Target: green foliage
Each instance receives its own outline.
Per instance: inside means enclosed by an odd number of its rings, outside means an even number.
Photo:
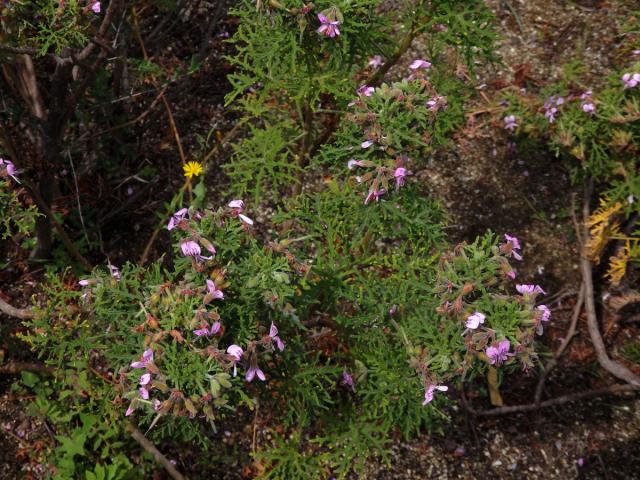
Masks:
[[[4,7],[3,14],[2,32],[9,45],[13,43],[22,48],[26,47],[34,48],[40,57],[48,53],[60,54],[64,48],[85,46],[88,42],[92,23],[100,17],[95,14],[84,3],[77,0],[67,0],[63,3],[52,0],[36,0],[27,2],[13,1]]]
[[[16,193],[10,186],[9,180],[0,178],[0,238],[5,239],[18,235],[28,236],[33,230],[35,225],[35,220],[38,215],[36,207],[33,205],[25,206]]]

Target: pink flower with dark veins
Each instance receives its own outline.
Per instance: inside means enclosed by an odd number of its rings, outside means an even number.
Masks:
[[[481,325],[479,324],[484,324],[486,317],[485,315],[481,313],[476,311],[471,315],[467,318],[465,325],[467,329],[471,329],[472,330],[476,329]]]
[[[426,405],[432,401],[434,397],[434,393],[437,391],[441,391],[444,392],[448,391],[448,387],[443,385],[436,385],[430,384],[425,390],[424,402],[421,404]]]
[[[316,32],[322,34],[327,37],[333,38],[340,35],[339,24],[340,26],[340,21],[336,20],[330,21],[323,13],[318,14],[318,19],[321,25]]]
[[[244,353],[243,349],[239,346],[234,344],[228,347],[226,351],[233,359],[233,376],[235,377],[237,374],[237,363],[240,362]]]
[[[370,97],[375,91],[375,88],[370,86],[365,85],[361,85],[356,91],[357,95],[362,96]]]
[[[266,381],[266,377],[263,371],[256,365],[255,365],[250,368],[249,369],[246,374],[246,381],[250,383],[255,377],[256,376],[262,381]]]
[[[20,182],[15,175],[17,174],[17,170],[14,164],[9,160],[4,159],[0,158],[0,174],[4,173],[9,176],[15,181],[20,184]]]
[[[145,350],[142,356],[140,361],[132,362],[130,366],[135,369],[142,368],[146,368],[149,363],[153,362],[154,357],[153,350],[149,348],[149,349]]]
[[[215,299],[223,299],[224,295],[222,291],[216,288],[215,284],[212,280],[208,279],[206,281],[207,289],[208,293],[212,295],[214,300]]]
[[[278,330],[274,323],[272,321],[270,328],[269,336],[276,345],[278,349],[282,352],[284,349],[285,345],[278,335]]]
[[[374,68],[378,68],[383,64],[382,57],[379,55],[375,55],[369,59],[368,65]]]
[[[206,326],[204,328],[195,330],[193,332],[197,337],[201,337],[202,336],[207,337],[216,335],[220,330],[221,326],[220,322],[214,322],[209,330]]]
[[[523,257],[519,251],[521,248],[520,243],[517,237],[512,236],[505,234],[504,236],[506,243],[500,245],[500,249],[506,256],[515,258],[517,260],[521,261]]]
[[[183,255],[188,256],[196,257],[200,256],[201,252],[201,248],[199,244],[192,240],[185,240],[180,243],[180,247]]]
[[[634,88],[635,87],[639,84],[640,84],[640,73],[625,73],[622,77],[622,81],[624,85],[624,89]]]
[[[381,189],[377,190],[371,189],[373,190],[369,190],[367,197],[365,199],[364,204],[367,205],[372,199],[378,202],[380,197],[386,193],[386,189]]]
[[[536,326],[536,332],[539,336],[543,334],[543,326],[542,322],[548,322],[551,317],[551,311],[546,305],[542,304],[535,308],[542,314],[539,314]]]
[[[431,62],[421,59],[416,59],[411,63],[409,67],[411,70],[428,69],[432,66]]]
[[[405,182],[405,177],[410,174],[409,173],[404,167],[397,167],[394,172],[394,177],[396,181],[396,191],[397,191],[403,186]]]
[[[173,229],[188,215],[188,209],[186,208],[182,208],[175,212],[170,219],[169,222],[167,226],[167,230],[171,231]]]
[[[497,347],[491,346],[486,349],[486,353],[487,357],[491,360],[491,365],[499,366],[509,358],[509,357],[514,355],[513,353],[509,353],[510,348],[510,344],[509,340],[505,339],[498,343]]]
[[[531,296],[538,293],[543,293],[541,294],[546,295],[546,293],[540,286],[536,285],[526,285],[517,284],[516,286],[516,290],[523,295],[526,295]]]

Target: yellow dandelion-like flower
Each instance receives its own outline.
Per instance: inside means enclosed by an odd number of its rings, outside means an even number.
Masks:
[[[184,176],[190,179],[194,176],[197,176],[203,173],[203,168],[202,164],[198,162],[193,161],[187,163],[183,166]]]

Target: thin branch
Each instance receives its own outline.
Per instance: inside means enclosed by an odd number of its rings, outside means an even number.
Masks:
[[[185,480],[186,477],[181,474],[175,467],[155,446],[150,440],[145,437],[146,436],[130,423],[127,423],[127,428],[133,439],[137,441],[146,451],[152,454],[156,462],[162,465],[170,476],[175,480]]]
[[[134,125],[145,118],[151,113],[151,112],[159,102],[161,98],[164,94],[168,87],[168,85],[162,89],[147,109],[135,118],[126,122],[114,126],[93,134],[88,138],[98,137],[111,132]]]
[[[516,413],[535,411],[541,408],[546,408],[595,397],[613,394],[636,391],[640,387],[628,384],[623,385],[615,384],[606,387],[565,395],[541,402],[538,404],[534,403],[522,405],[501,407],[493,409],[477,411],[471,407],[463,400],[466,409],[474,416],[498,416]]]
[[[24,320],[28,319],[32,319],[36,317],[36,314],[29,308],[20,309],[12,306],[5,302],[0,298],[0,312],[15,318],[19,318]]]
[[[635,374],[625,366],[613,360],[608,356],[605,345],[599,330],[598,322],[594,298],[594,291],[592,275],[592,266],[590,261],[587,257],[584,247],[581,252],[580,260],[580,264],[585,290],[585,303],[587,318],[588,329],[597,357],[599,363],[603,368],[616,377],[640,388],[640,377]],[[591,181],[589,187],[585,187],[585,192],[583,202],[583,212],[582,238],[583,245],[585,245],[589,234],[586,226],[590,214],[589,209],[589,203],[593,181]]]

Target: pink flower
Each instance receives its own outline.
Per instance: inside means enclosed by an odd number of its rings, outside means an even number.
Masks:
[[[394,172],[394,176],[396,180],[396,192],[401,187],[404,185],[405,178],[408,174],[406,168],[401,167],[397,167]]]
[[[193,332],[196,336],[200,337],[201,336],[207,337],[216,335],[220,330],[221,326],[220,322],[214,322],[211,326],[210,330],[205,327],[201,329],[194,330]]]
[[[596,108],[594,104],[590,102],[586,102],[581,105],[582,111],[591,115],[595,114],[595,112]]]
[[[433,112],[437,112],[441,110],[445,110],[448,106],[447,100],[445,96],[437,95],[432,98],[426,102],[426,106]]]
[[[285,345],[278,335],[278,330],[274,323],[272,321],[270,328],[269,337],[271,337],[272,341],[276,343],[277,348],[282,352],[284,349]]]
[[[347,163],[347,168],[350,170],[352,170],[355,166],[364,167],[364,162],[360,160],[350,159]]]
[[[142,368],[146,368],[149,363],[153,362],[154,357],[152,349],[148,349],[146,350],[145,350],[142,356],[140,361],[132,362],[130,366],[135,369]]]
[[[6,175],[11,177],[15,181],[20,184],[21,183],[16,176],[17,170],[12,162],[8,160],[0,158],[0,173],[4,173]]]
[[[120,272],[118,268],[109,263],[108,262],[107,267],[110,271],[111,276],[116,280],[119,281],[121,280],[121,276]]]
[[[244,208],[244,204],[243,200],[232,200],[228,205],[232,210],[233,215],[238,217],[241,221],[247,225],[253,225],[254,221],[250,218],[242,214]]]
[[[254,221],[250,218],[244,215],[239,213],[238,216],[239,219],[245,224],[250,226],[254,224]]]
[[[246,376],[246,381],[250,383],[254,379],[256,375],[261,381],[265,381],[266,379],[264,372],[256,365],[254,366],[253,366],[247,371]]]
[[[514,115],[510,115],[505,117],[504,116],[504,121],[505,125],[504,128],[512,132],[517,128],[516,119]]]
[[[367,205],[371,199],[375,200],[377,202],[382,195],[386,193],[386,189],[382,189],[378,190],[369,190],[367,197],[365,199],[364,204]]]
[[[513,280],[515,280],[516,276],[516,275],[515,271],[511,270],[506,274],[506,275]]]
[[[362,96],[370,97],[374,92],[376,88],[369,86],[365,85],[361,85],[356,91],[357,95]]]
[[[433,400],[435,391],[441,391],[443,392],[448,391],[448,387],[443,385],[435,385],[431,384],[425,390],[424,402],[421,404],[426,405],[432,401]]]
[[[100,1],[95,1],[91,7],[92,11],[97,14],[99,14],[101,11],[101,5]]]
[[[242,358],[244,351],[240,346],[234,344],[227,347],[227,352],[233,359],[233,376],[235,377],[237,374],[237,369],[236,365]]]
[[[340,383],[340,384],[349,388],[355,393],[355,388],[354,381],[351,375],[345,370],[344,369],[342,376]]]
[[[640,73],[626,73],[622,76],[622,80],[624,85],[624,89],[633,88],[640,84]]]
[[[144,386],[148,384],[151,380],[151,375],[150,373],[146,373],[141,376],[139,380],[139,384]]]
[[[239,210],[240,212],[242,211],[244,207],[244,203],[243,200],[239,199],[240,200],[232,200],[228,205],[230,208]]]
[[[536,285],[523,285],[517,284],[516,286],[516,290],[523,295],[527,295],[530,296],[539,293],[543,293],[541,294],[546,295],[546,293],[540,286]]]
[[[173,214],[169,221],[168,225],[167,226],[167,230],[171,231],[173,229],[188,215],[188,209],[186,208],[182,208]]]
[[[486,355],[490,358],[492,366],[493,365],[499,366],[510,357],[514,355],[513,353],[509,353],[510,347],[510,341],[506,339],[499,342],[497,347],[491,346],[486,349]]]
[[[88,286],[90,284],[90,280],[86,279],[82,279],[84,280],[81,280],[77,283],[81,286]]]
[[[139,393],[141,397],[145,400],[148,400],[149,398],[149,391],[144,387],[140,387],[139,389]]]
[[[328,19],[323,13],[318,14],[318,19],[322,25],[317,29],[317,33],[323,34],[328,37],[333,38],[336,36],[340,35],[339,27],[340,23],[338,20],[330,21]]]
[[[214,300],[215,299],[223,299],[224,295],[222,291],[216,288],[215,284],[212,280],[208,279],[206,281],[207,289],[208,293],[212,295]]]
[[[546,305],[542,304],[535,308],[541,313],[541,314],[537,323],[536,328],[536,333],[541,336],[543,332],[543,327],[542,322],[548,322],[551,317],[551,311]]]
[[[180,247],[182,252],[185,256],[199,257],[201,253],[201,249],[200,245],[196,242],[192,240],[185,240],[180,243]]]
[[[374,68],[379,68],[382,64],[382,57],[379,55],[375,55],[369,60],[368,65],[373,67]]]
[[[468,317],[465,325],[467,329],[473,329],[471,330],[477,329],[480,325],[484,323],[486,317],[485,315],[477,311]]]
[[[125,413],[125,416],[129,416],[136,410],[133,407],[133,403],[131,403]]]
[[[365,149],[368,148],[376,142],[370,141],[372,140],[368,140],[361,143],[361,148]]]
[[[429,69],[432,65],[431,63],[425,60],[421,59],[416,59],[410,64],[409,68],[414,71],[420,69]]]
[[[522,257],[519,251],[517,251],[521,249],[520,243],[517,237],[511,236],[505,233],[504,237],[507,243],[499,245],[502,252],[509,256],[521,261]]]

